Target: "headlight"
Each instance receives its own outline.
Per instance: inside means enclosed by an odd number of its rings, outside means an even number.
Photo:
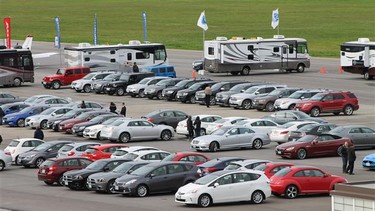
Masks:
[[[36,154],[31,154],[33,155],[26,156],[25,159],[30,159],[36,156]]]
[[[184,96],[188,95],[188,93],[182,93],[183,97]]]
[[[286,149],[286,151],[290,151],[294,150],[295,147],[290,147]]]
[[[105,179],[104,178],[100,178],[99,180],[98,178],[98,182],[105,182]]]
[[[171,94],[175,91],[170,90],[165,93]]]
[[[82,180],[84,178],[80,175],[76,176],[74,176],[74,179],[78,180]]]
[[[135,179],[133,179],[125,183],[125,185],[129,185],[134,183],[138,180]]]

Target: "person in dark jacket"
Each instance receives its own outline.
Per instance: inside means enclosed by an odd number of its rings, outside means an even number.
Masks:
[[[0,125],[4,124],[3,123],[3,117],[5,114],[2,108],[0,106]]]
[[[343,146],[342,144],[341,150],[340,153],[341,151],[342,163],[342,167],[343,173],[346,173],[347,166],[348,162],[347,157],[348,159],[347,147],[348,149],[348,142],[345,142]]]
[[[195,132],[195,137],[199,137],[200,135],[201,125],[201,121],[199,117],[200,116],[197,116],[194,122]]]
[[[127,109],[124,102],[123,101],[122,106],[120,113],[122,115],[125,117],[126,117],[126,113]]]
[[[117,108],[114,102],[111,102],[110,105],[109,110],[110,108],[110,112],[114,113],[118,113],[116,112]]]
[[[34,132],[34,138],[36,138],[42,140],[44,139],[44,135],[43,131],[39,128],[41,127],[36,127],[36,130]]]
[[[0,146],[3,141],[2,135],[0,135]]]
[[[138,73],[139,71],[139,69],[136,63],[137,62],[134,62],[133,67],[133,71],[134,73]]]
[[[85,105],[85,101],[82,101],[81,106],[79,106],[83,109],[87,108],[86,103]]]
[[[194,136],[194,128],[192,120],[192,118],[190,115],[187,120],[187,124],[188,136],[189,140],[193,140],[192,139]]]
[[[347,154],[348,164],[349,162],[346,172],[351,175],[354,175],[353,171],[354,167],[354,163],[356,159],[355,149],[354,145],[350,142],[348,142]]]

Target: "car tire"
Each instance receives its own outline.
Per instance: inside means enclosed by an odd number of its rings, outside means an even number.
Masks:
[[[265,110],[269,112],[271,112],[275,110],[274,107],[274,103],[272,102],[268,102],[265,107]]]
[[[242,75],[249,75],[250,73],[250,68],[248,67],[243,67],[242,71],[239,73]]]
[[[373,76],[368,73],[370,72],[366,71],[364,74],[364,78],[365,80],[369,80],[373,79]]]
[[[288,106],[288,110],[294,110],[295,106],[295,104],[292,104]]]
[[[34,164],[36,168],[37,167],[41,167],[39,166],[46,160],[44,158],[40,157],[36,159]]]
[[[100,137],[101,131],[99,131],[96,136],[97,138],[97,140],[101,140],[101,135]]]
[[[64,175],[60,176],[57,182],[58,185],[60,186],[64,186],[64,183],[63,176]]]
[[[252,148],[254,149],[258,149],[257,150],[262,148],[263,144],[261,139],[258,138],[254,140],[252,144]]]
[[[301,159],[305,159],[307,157],[307,153],[305,149],[302,148],[298,150],[297,153],[297,158],[303,160]]]
[[[15,158],[15,165],[18,166],[19,165],[18,160],[19,155],[18,154]]]
[[[18,87],[21,86],[22,82],[23,81],[19,78],[15,78],[13,81],[13,85],[14,87]]]
[[[140,90],[138,95],[139,95],[140,98],[144,98],[145,96],[143,88],[142,90]]]
[[[210,152],[217,152],[219,148],[219,144],[215,141],[211,143],[210,142],[209,148]]]
[[[211,96],[210,99],[210,105],[216,105],[216,100],[214,96]]]
[[[263,202],[265,198],[265,197],[262,191],[258,190],[257,190],[255,191],[254,191],[251,197],[251,203],[255,204],[259,204]]]
[[[21,118],[19,119],[18,119],[16,123],[18,127],[24,127],[25,125],[25,119]]]
[[[344,111],[343,111],[345,115],[352,115],[353,113],[353,107],[351,105],[347,105],[344,107]]]
[[[200,134],[198,135],[202,136],[206,135],[206,130],[202,128],[201,128],[199,132]]]
[[[196,95],[192,95],[189,97],[189,101],[191,104],[195,104],[196,103],[195,96]]]
[[[296,71],[299,73],[303,73],[305,70],[305,65],[303,64],[299,64],[297,67]]]
[[[251,109],[252,105],[252,104],[251,100],[244,100],[242,103],[241,107],[244,109],[248,110]]]
[[[136,195],[139,197],[144,197],[148,195],[148,187],[146,185],[140,184],[142,185],[138,185],[136,189]]]
[[[119,96],[123,96],[125,94],[125,90],[121,87],[119,88],[117,88],[116,91],[116,95]]]
[[[314,117],[318,117],[320,114],[320,109],[317,107],[313,107],[310,111],[310,116]]]
[[[83,87],[83,91],[86,93],[90,93],[91,91],[91,86],[88,84],[87,84]]]
[[[48,129],[48,125],[47,122],[49,121],[45,120],[42,120],[40,124],[40,128],[43,129]]]
[[[161,140],[165,141],[169,141],[170,140],[172,136],[172,132],[168,130],[163,130],[160,137],[161,139]]]
[[[111,180],[107,183],[106,192],[110,194],[114,194],[115,192],[114,188],[114,184],[115,180],[113,179]]]
[[[298,195],[298,188],[294,185],[288,185],[290,186],[286,186],[288,187],[286,188],[284,193],[286,198],[291,199],[293,199],[297,197]]]
[[[52,88],[54,89],[58,89],[62,86],[61,85],[59,81],[53,81],[52,84]]]
[[[158,93],[157,91],[157,98],[158,100],[162,100],[163,99],[162,92],[163,91],[159,91]]]
[[[5,162],[1,160],[0,161],[0,171],[4,171],[3,170],[5,167]]]
[[[129,142],[131,139],[131,138],[129,133],[125,132],[126,133],[121,133],[119,139],[120,142],[125,143]]]
[[[203,194],[199,196],[198,201],[198,205],[202,207],[209,207],[212,203],[212,198],[207,194]]]
[[[50,186],[53,185],[53,182],[44,181],[44,183]]]

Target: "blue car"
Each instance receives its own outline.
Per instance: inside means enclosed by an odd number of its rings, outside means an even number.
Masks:
[[[29,106],[18,112],[9,114],[4,116],[3,119],[3,124],[6,125],[13,126],[24,127],[25,125],[25,119],[30,116],[36,115],[49,108],[48,106]]]
[[[362,166],[365,168],[372,170],[374,170],[375,168],[375,153],[371,154],[370,154],[366,156],[365,156],[362,162]]]
[[[5,115],[18,112],[25,108],[31,106],[27,104],[26,104],[23,102],[17,102],[13,103],[10,103],[4,104],[0,106],[3,111],[4,111],[4,115]]]

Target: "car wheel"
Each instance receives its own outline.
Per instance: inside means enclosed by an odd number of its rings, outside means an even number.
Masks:
[[[274,111],[274,103],[272,102],[268,102],[265,107],[266,111],[270,112]]]
[[[4,161],[0,160],[0,171],[1,171],[5,168],[5,164]]]
[[[125,91],[124,89],[120,87],[120,89],[119,87],[116,91],[116,95],[120,96],[124,95]]]
[[[262,148],[263,144],[261,139],[255,139],[253,142],[252,146],[254,149],[258,149]]]
[[[211,205],[212,201],[211,197],[207,194],[202,194],[198,199],[198,205],[202,207],[209,207]]]
[[[289,104],[288,110],[294,110],[295,106],[295,104],[291,104],[290,106]]]
[[[107,185],[106,189],[107,193],[114,194],[115,193],[114,184],[115,180],[113,179],[114,180],[110,180]]]
[[[148,195],[148,188],[144,185],[139,185],[136,190],[137,196],[142,197],[144,197]]]
[[[119,141],[123,143],[128,143],[126,142],[130,141],[131,137],[130,139],[130,134],[128,133],[122,133],[119,138]]]
[[[307,153],[305,149],[299,149],[297,152],[297,158],[300,159],[305,159],[307,157]]]
[[[40,167],[40,165],[46,160],[43,158],[37,158],[35,161],[35,165],[36,167]]]
[[[298,195],[298,188],[294,185],[289,185],[286,189],[284,195],[285,193],[285,197],[291,199],[296,198]]]
[[[19,165],[18,160],[18,156],[19,158],[18,154],[15,159],[15,165],[19,166],[17,165]]]
[[[63,186],[64,186],[64,182],[63,177],[62,175],[58,180],[58,185]]]
[[[210,99],[210,105],[216,105],[216,101],[214,96],[211,96]]]
[[[337,116],[338,114],[339,116],[340,112],[333,112],[333,114]]]
[[[242,104],[242,108],[246,109],[247,110],[251,109],[252,105],[252,104],[251,100],[244,100]]]
[[[101,131],[99,131],[96,136],[98,140],[101,140],[101,135],[100,137]]]
[[[264,194],[260,191],[258,190],[254,192],[253,193],[251,197],[251,202],[255,204],[259,204],[263,202],[264,200]]]
[[[370,80],[373,79],[373,76],[368,73],[368,71],[366,71],[364,75],[364,79],[366,80]]]
[[[200,136],[202,136],[206,135],[206,130],[202,128],[201,127],[199,134],[200,132]]]
[[[250,68],[248,67],[244,67],[241,72],[241,75],[249,75],[250,72]]]
[[[196,103],[195,96],[196,95],[191,95],[189,99],[189,101],[191,104],[195,104]]]
[[[139,91],[139,97],[144,98],[145,97],[144,90],[143,89]]]
[[[43,120],[42,122],[41,120],[40,127],[42,129],[47,129],[48,127],[47,120]]]
[[[344,110],[344,114],[347,115],[352,115],[353,113],[353,107],[350,105],[346,105],[348,106],[345,106]]]
[[[158,100],[162,100],[163,98],[162,93],[160,90],[157,94],[157,98]]]
[[[22,82],[20,78],[15,78],[13,82],[13,84],[16,88],[17,87],[21,86]]]
[[[44,181],[44,183],[50,186],[53,185],[53,182]]]
[[[297,69],[296,69],[298,73],[303,73],[305,69],[305,66],[303,64],[299,64],[297,67]]]
[[[320,111],[319,108],[315,107],[310,110],[310,115],[313,117],[318,117],[320,115]]]
[[[52,84],[52,88],[55,89],[59,89],[60,87],[61,86],[59,81],[53,81]]]
[[[161,134],[161,139],[164,141],[169,141],[171,139],[172,135],[171,131],[167,130],[163,130]]]
[[[25,125],[25,119],[22,118],[16,121],[18,122],[16,123],[18,127],[24,127]]]
[[[209,149],[211,152],[215,152],[218,151],[219,147],[217,142],[215,142],[217,141],[213,142],[209,145]]]
[[[83,91],[86,93],[92,92],[91,91],[91,86],[88,84],[87,84],[83,87]]]

